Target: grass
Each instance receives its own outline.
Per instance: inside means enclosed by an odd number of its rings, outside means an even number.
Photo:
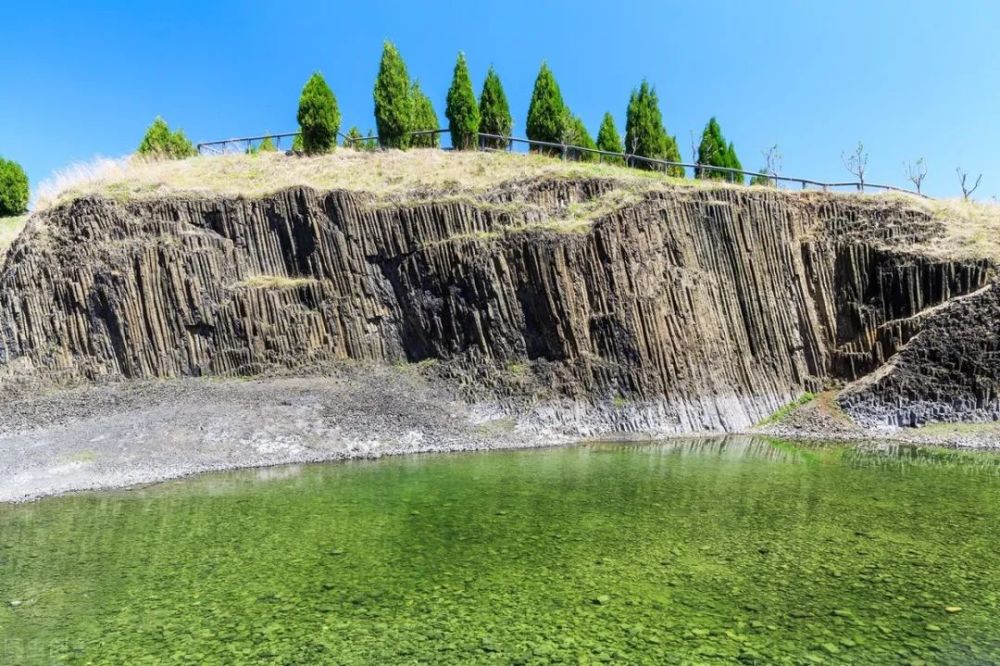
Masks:
[[[18,216],[0,218],[0,260],[4,257],[7,251],[10,246],[26,225],[29,215]]]
[[[261,275],[248,278],[242,281],[235,286],[260,289],[284,289],[295,288],[316,283],[318,281],[313,278],[293,278],[284,276],[266,275]]]
[[[814,400],[818,395],[807,391],[791,402],[783,406],[763,420],[756,424],[757,427],[779,423],[798,408]]]
[[[327,155],[308,157],[287,156],[282,153],[269,153],[250,156],[240,154],[161,161],[146,160],[133,157],[114,159],[100,158],[90,163],[72,165],[40,185],[35,205],[38,210],[81,196],[99,194],[117,199],[146,198],[179,193],[204,196],[214,195],[259,197],[294,186],[308,186],[320,190],[344,189],[371,193],[378,199],[390,202],[402,198],[418,198],[421,191],[432,190],[435,195],[454,193],[483,193],[500,182],[540,178],[613,178],[641,189],[663,184],[701,185],[701,181],[682,180],[661,174],[606,164],[569,162],[541,155],[473,152],[448,152],[435,149],[419,149],[406,152],[394,151],[359,152],[343,149]]]
[[[393,206],[426,202],[468,202],[497,211],[531,212],[532,202],[516,195],[513,201],[491,201],[485,196],[504,183],[544,179],[612,178],[616,186],[595,199],[532,215],[538,221],[509,230],[538,230],[565,233],[587,232],[595,219],[615,209],[635,204],[651,193],[688,188],[737,189],[760,196],[777,191],[791,202],[822,202],[834,197],[862,202],[867,209],[874,206],[873,223],[884,209],[910,207],[924,212],[941,227],[930,239],[908,246],[912,251],[943,259],[1000,259],[1000,205],[952,200],[926,200],[900,193],[870,194],[803,192],[731,184],[712,180],[677,179],[664,174],[599,163],[569,162],[539,154],[441,151],[437,149],[361,152],[341,149],[331,154],[310,157],[289,156],[279,152],[254,155],[235,154],[168,161],[152,161],[131,156],[117,159],[100,158],[90,163],[73,165],[39,185],[34,207],[37,211],[87,195],[100,195],[121,202],[170,196],[259,198],[295,186],[307,186],[322,191],[342,189],[369,194],[371,206]],[[10,233],[0,228],[0,249]]]

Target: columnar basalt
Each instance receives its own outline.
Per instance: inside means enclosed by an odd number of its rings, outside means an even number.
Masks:
[[[746,428],[804,391],[869,374],[922,335],[934,307],[981,288],[993,278],[991,262],[935,260],[898,249],[937,234],[940,222],[901,201],[726,187],[655,188],[618,200],[613,179],[512,182],[475,197],[428,193],[409,201],[381,202],[364,193],[293,188],[262,199],[169,198],[123,203],[96,197],[78,199],[37,216],[7,255],[0,281],[0,363],[16,373],[63,381],[246,374],[317,367],[349,359],[380,364],[440,360],[439,376],[452,378],[469,400],[533,408],[539,416],[590,433],[619,429],[679,432]],[[996,391],[977,394],[977,400],[996,400]]]

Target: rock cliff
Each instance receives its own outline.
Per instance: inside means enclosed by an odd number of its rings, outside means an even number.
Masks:
[[[745,429],[807,390],[859,380],[843,397],[844,407],[871,423],[910,423],[925,418],[976,418],[998,414],[995,324],[999,308],[992,261],[940,259],[910,249],[939,235],[943,221],[905,200],[715,186],[660,186],[623,193],[614,179],[544,179],[504,183],[476,196],[441,192],[388,203],[361,192],[291,188],[263,198],[170,196],[129,201],[87,195],[37,215],[8,252],[0,279],[0,364],[6,381],[71,382],[305,371],[348,360],[382,364],[413,364],[456,387],[467,400],[500,412],[531,413],[538,424],[589,434],[618,430],[674,432]],[[949,346],[949,332],[957,321],[970,328],[969,349]]]

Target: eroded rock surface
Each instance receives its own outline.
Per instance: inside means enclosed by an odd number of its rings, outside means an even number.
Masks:
[[[172,198],[125,203],[98,198],[79,199],[36,218],[7,255],[0,281],[0,360],[8,384],[39,379],[58,382],[286,372],[350,360],[393,364],[435,361],[432,372],[456,386],[465,399],[531,415],[538,426],[591,435],[616,430],[678,432],[744,429],[806,390],[865,376],[902,350],[904,356],[931,340],[932,307],[981,288],[992,279],[993,266],[987,261],[944,261],[910,254],[899,248],[933,236],[941,223],[898,200],[795,194],[759,189],[692,187],[654,190],[614,205],[615,182],[606,180],[552,181],[507,184],[481,197],[433,196],[391,206],[361,193],[291,189],[261,200]],[[996,406],[996,390],[973,389],[986,414]],[[879,392],[877,400],[915,399],[899,385]]]

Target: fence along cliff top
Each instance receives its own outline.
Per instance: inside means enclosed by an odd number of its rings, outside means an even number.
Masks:
[[[597,155],[600,162],[606,159],[620,159],[628,166],[640,163],[656,166],[665,171],[669,167],[679,167],[692,170],[698,169],[751,177],[763,175],[777,187],[784,183],[799,185],[802,189],[815,188],[825,191],[840,188],[849,188],[863,193],[867,189],[898,192],[926,198],[931,198],[908,189],[887,185],[857,181],[837,182],[826,182],[736,169],[711,165],[668,161],[625,153],[617,153],[567,144],[533,140],[517,137],[478,133],[480,150],[495,151],[499,149],[486,147],[483,139],[506,141],[507,151],[515,152],[515,145],[544,148],[558,152],[562,159],[577,160],[585,153]],[[300,132],[288,132],[197,143],[197,150],[200,155],[216,155],[248,152],[254,145],[266,139],[271,139],[279,150],[283,139],[293,140]],[[352,138],[337,132],[345,141],[352,142],[378,141],[378,135]],[[449,129],[410,131],[411,136],[449,133]]]

